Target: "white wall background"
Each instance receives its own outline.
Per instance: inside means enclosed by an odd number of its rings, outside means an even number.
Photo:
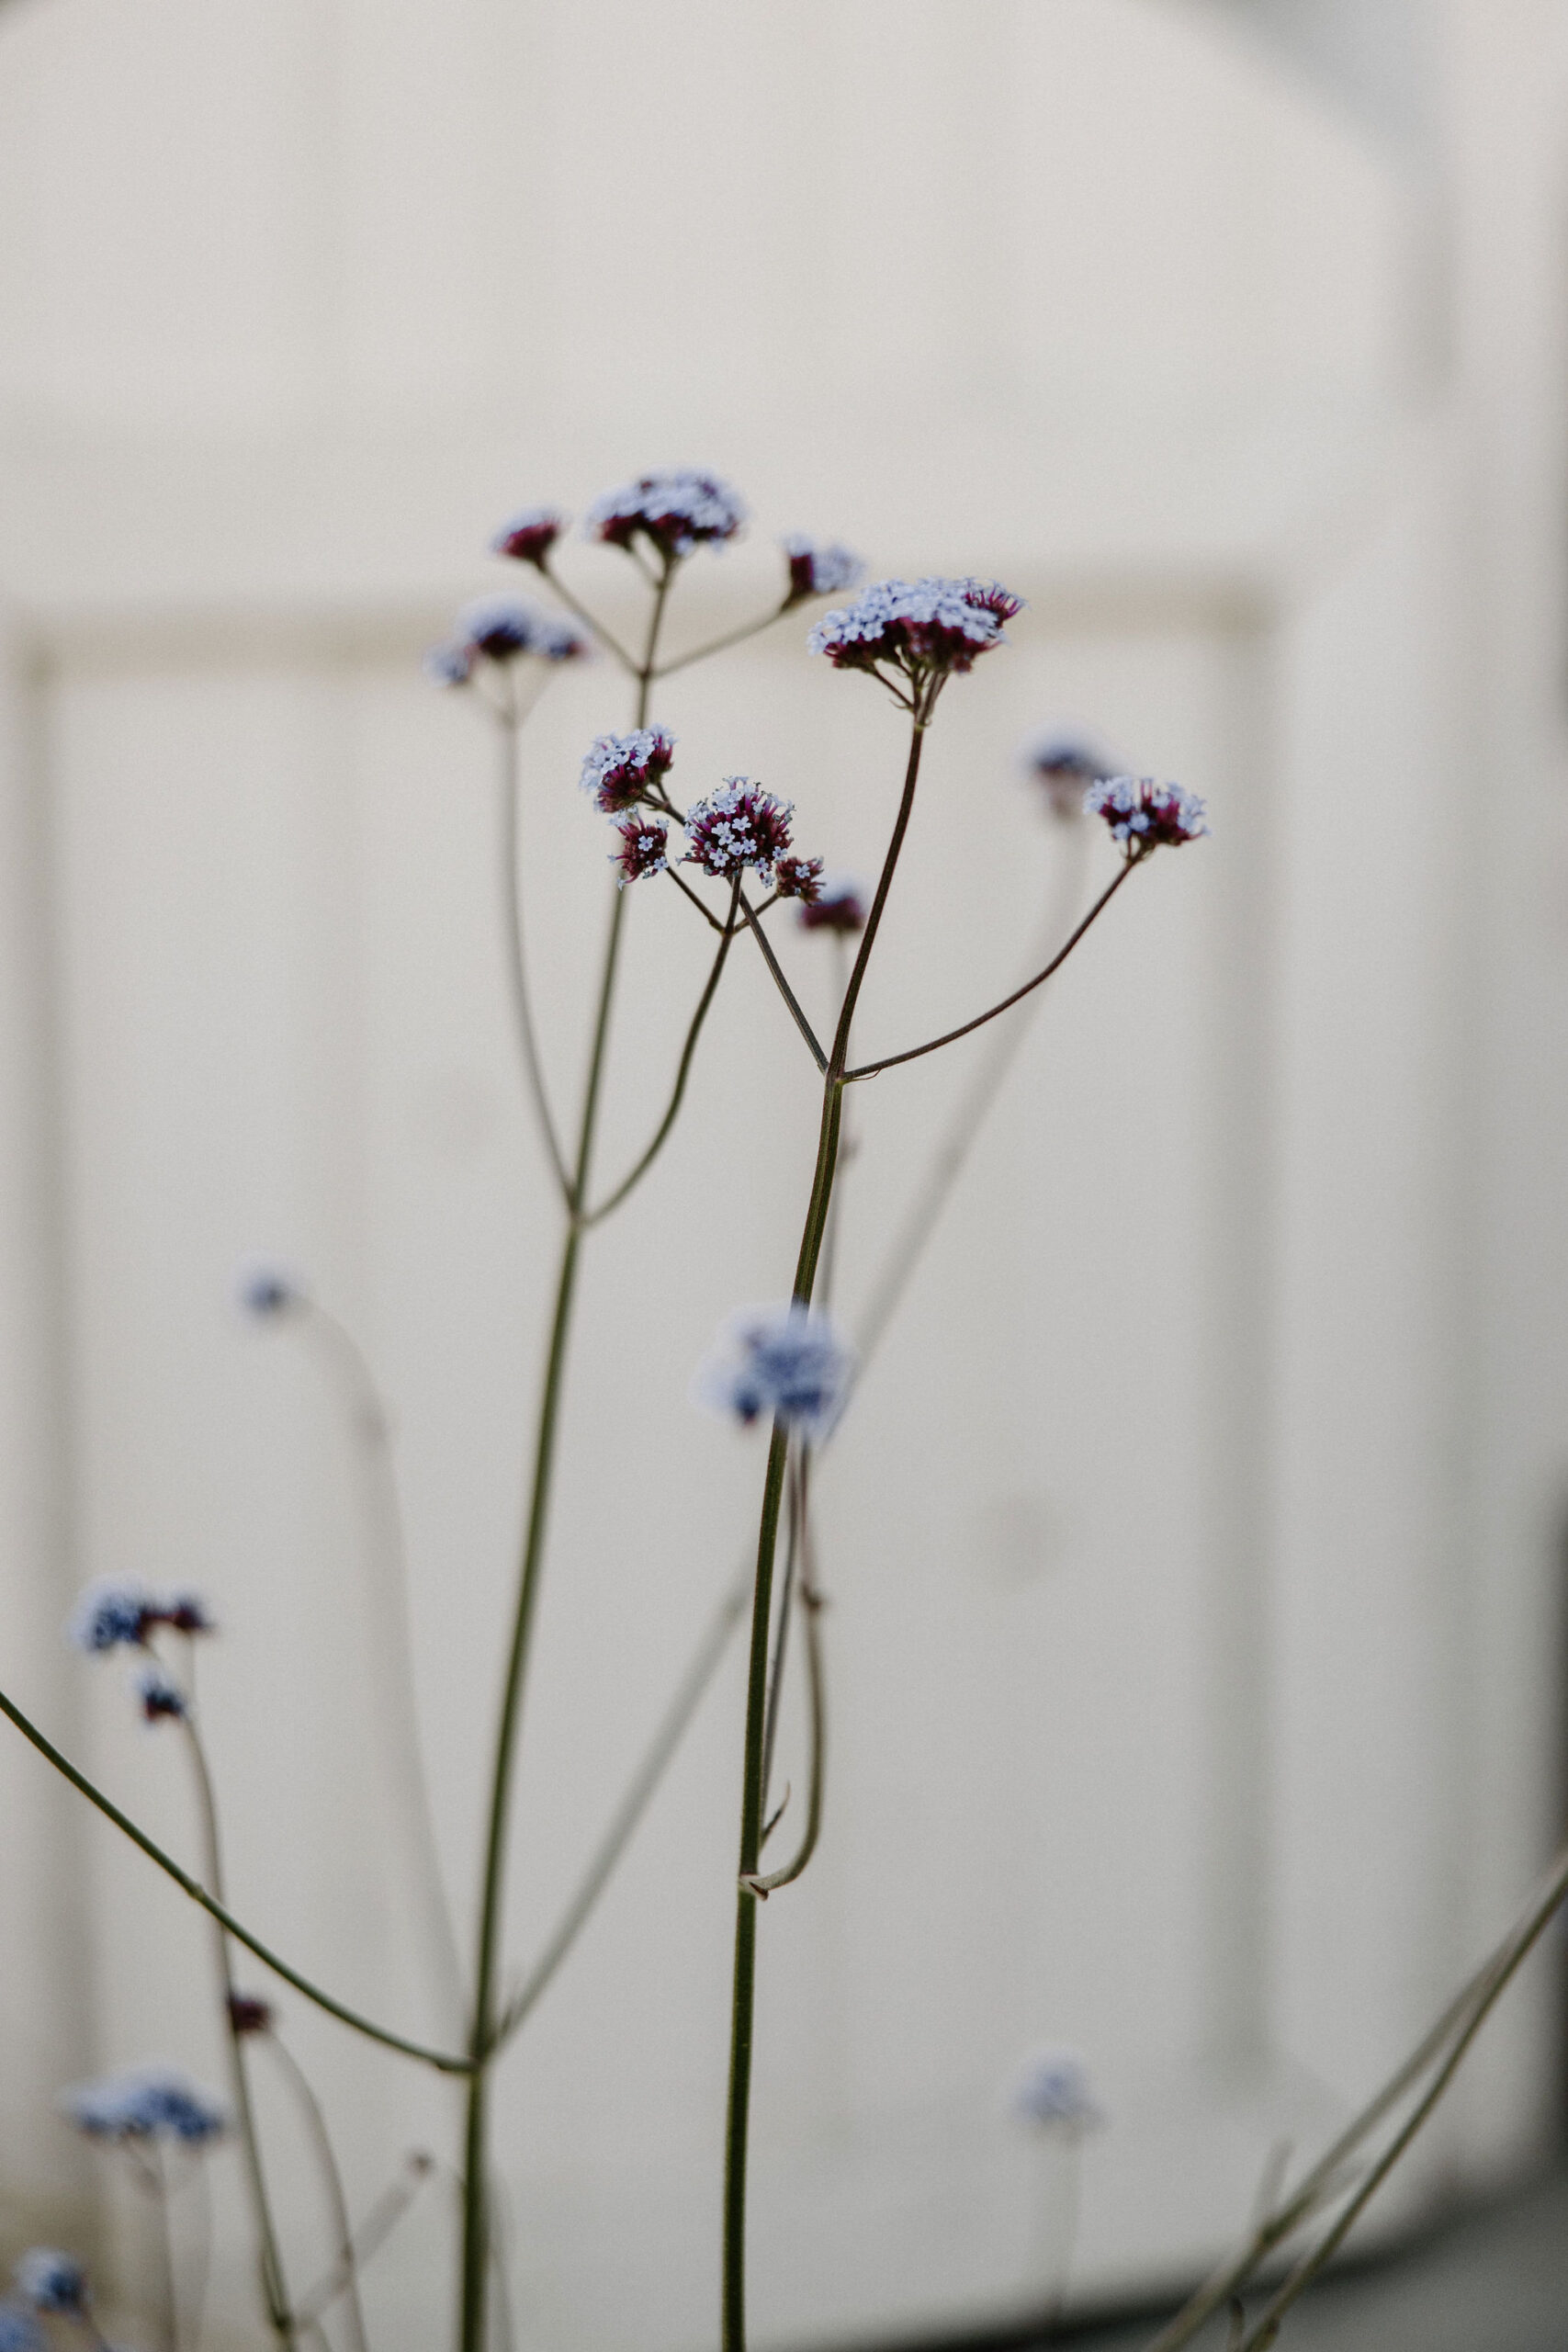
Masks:
[[[498,953],[487,747],[468,714],[422,684],[419,648],[485,582],[486,532],[517,502],[587,496],[648,462],[710,462],[740,481],[759,514],[752,546],[693,566],[694,634],[773,581],[768,535],[797,525],[843,534],[880,570],[999,571],[1032,599],[1015,650],[953,688],[865,1034],[899,1041],[1005,984],[1050,886],[1051,842],[1010,767],[1019,738],[1054,717],[1211,798],[1215,839],[1160,860],[1056,989],[824,1486],[835,1695],[830,1827],[818,1864],[764,1916],[755,2302],[768,2343],[976,2324],[1040,2301],[1040,2153],[1019,2137],[1000,2089],[1042,2040],[1085,2054],[1111,2120],[1087,2155],[1078,2281],[1092,2296],[1185,2272],[1246,2211],[1269,2146],[1325,2133],[1422,2026],[1517,1899],[1549,1841],[1563,1355],[1564,989],[1558,295],[1567,10],[1458,0],[1419,13],[1270,12],[1153,0],[562,11],[466,0],[18,0],[0,17],[0,671],[6,979],[0,1019],[4,1677],[159,1835],[188,1848],[192,1823],[168,1747],[130,1722],[114,1676],[65,1659],[53,1631],[90,1574],[190,1578],[227,1630],[204,1684],[239,1908],[350,1998],[434,2032],[442,2021],[378,1774],[354,1492],[318,1367],[231,1306],[232,1268],[259,1247],[303,1266],[364,1337],[393,1404],[411,1530],[423,1721],[450,1879],[468,1912],[480,1784],[550,1246],[547,1198],[516,1096]],[[759,1457],[695,1420],[683,1396],[714,1322],[784,1287],[811,1142],[809,1074],[758,974],[742,963],[715,1019],[685,1126],[626,1224],[595,1246],[542,1623],[513,1878],[514,1949],[536,1945],[744,1541]],[[716,1690],[570,1973],[550,1996],[506,2078],[515,2290],[528,2342],[697,2346],[712,2337],[739,1683]],[[28,1756],[5,1747],[0,2219],[17,2243],[87,2227],[105,2168],[82,2164],[50,2103],[63,2079],[155,2050],[214,2072],[204,1941],[176,1896],[62,1800]],[[806,662],[795,626],[670,687],[686,774],[757,772],[798,800],[804,835],[863,867],[876,854],[898,765],[897,736],[872,695]],[[582,745],[624,715],[612,675],[563,680],[530,729],[528,826],[550,1048],[572,1068],[595,930],[602,841],[570,783]],[[1411,2165],[1403,2210],[1526,2161],[1550,2108],[1550,1985],[1541,1973],[1499,2020],[1465,2093]],[[362,2206],[416,2140],[451,2148],[446,2096],[286,2002],[289,2036],[317,2075]],[[636,906],[606,1165],[640,1136],[702,952],[674,903]],[[964,1068],[957,1058],[866,1091],[845,1295]],[[444,2193],[371,2276],[387,2345],[424,2343],[444,2324]],[[242,2297],[231,2159],[221,2161],[220,2293]],[[133,2286],[144,2217],[104,2208]],[[290,2231],[318,2228],[298,2154],[286,2192]]]

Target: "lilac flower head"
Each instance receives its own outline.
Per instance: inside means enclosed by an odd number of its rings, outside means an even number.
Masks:
[[[88,2298],[87,2275],[84,2266],[75,2256],[57,2248],[36,2246],[27,2250],[14,2267],[13,2278],[21,2299],[36,2312],[75,2315],[85,2310]]]
[[[721,545],[735,537],[745,518],[745,508],[735,492],[716,477],[691,469],[678,469],[648,473],[603,495],[591,507],[583,524],[586,536],[629,550],[635,538],[641,536],[666,561],[689,556],[698,544]]]
[[[717,789],[692,806],[684,823],[690,847],[682,862],[697,864],[705,873],[716,877],[734,878],[753,868],[765,884],[771,883],[776,863],[790,847],[793,804],[781,801],[747,776],[728,776]]]
[[[1110,775],[1113,764],[1099,755],[1091,745],[1053,730],[1031,737],[1020,750],[1020,764],[1027,775],[1043,785],[1052,815],[1066,820],[1075,820],[1084,813],[1084,795],[1088,786]]]
[[[282,1315],[308,1304],[308,1292],[298,1277],[276,1263],[264,1261],[243,1268],[236,1281],[236,1295],[243,1309],[259,1319]]]
[[[822,877],[815,899],[800,906],[798,919],[802,928],[811,931],[823,931],[847,936],[857,935],[864,928],[867,911],[863,888],[851,876],[832,876]]]
[[[806,857],[789,854],[778,857],[774,868],[774,888],[779,899],[798,900],[804,908],[813,903],[820,893],[823,861],[820,857]]]
[[[224,2135],[230,2120],[223,2107],[174,2067],[156,2064],[119,2072],[65,2092],[60,2103],[69,2120],[88,2138],[117,2144],[162,2141],[191,2147],[209,2144]]]
[[[136,1677],[135,1690],[143,1717],[150,1725],[162,1720],[185,1721],[189,1712],[185,1693],[154,1661],[143,1668]]]
[[[865,565],[853,552],[838,543],[821,544],[804,534],[789,534],[780,541],[787,560],[789,574],[788,601],[792,604],[819,595],[846,592],[856,586],[864,576]]]
[[[492,552],[542,568],[553,546],[567,526],[567,518],[556,510],[546,506],[535,506],[518,513],[503,525],[491,542]]]
[[[619,822],[615,829],[620,845],[611,854],[617,870],[617,888],[625,888],[628,883],[665,871],[668,865],[668,831],[666,826],[633,813]]]
[[[597,807],[608,815],[632,808],[652,787],[661,783],[672,762],[674,740],[666,729],[658,725],[624,735],[607,734],[597,739],[584,759],[580,778],[581,787],[592,795]]]
[[[835,667],[875,672],[884,664],[922,686],[970,670],[978,656],[1005,642],[1002,624],[1020,608],[1020,601],[996,584],[966,579],[926,578],[914,582],[895,580],[879,582],[864,590],[852,605],[830,611],[807,637],[808,650],[826,654]]]
[[[46,2352],[46,2340],[30,2310],[21,2301],[7,2299],[0,2301],[0,2352]]]
[[[699,1403],[750,1426],[761,1418],[773,1418],[811,1443],[821,1443],[830,1434],[846,1403],[854,1368],[854,1355],[826,1313],[793,1300],[774,1306],[743,1309],[729,1319],[698,1373],[695,1392]]]
[[[1159,845],[1179,845],[1209,833],[1204,801],[1179,786],[1120,775],[1096,782],[1085,792],[1084,812],[1101,815],[1129,857],[1145,855]]]
[[[1020,2067],[1011,2088],[1009,2104],[1018,2120],[1040,2128],[1076,2132],[1092,2128],[1103,2119],[1090,2095],[1087,2072],[1080,2059],[1071,2051],[1045,2048],[1032,2053]]]

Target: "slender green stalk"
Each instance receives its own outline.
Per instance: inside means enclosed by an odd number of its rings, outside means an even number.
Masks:
[[[421,2187],[435,2169],[434,2159],[422,2151],[405,2157],[400,2177],[378,2199],[354,2234],[349,2250],[354,2267],[362,2273],[373,2256],[389,2238],[418,2196]],[[301,2324],[316,2324],[348,2284],[349,2266],[341,2255],[299,2300],[296,2310]]]
[[[518,865],[521,717],[513,704],[498,713],[500,874],[503,935],[515,1029],[526,1083],[544,1147],[563,1201],[570,1199],[570,1182],[549,1102],[534,1021],[524,946]]]
[[[172,1880],[189,1897],[282,1981],[323,2011],[367,2039],[449,2075],[468,2075],[470,2058],[440,2051],[389,2030],[340,2002],[282,1959],[166,1852],[61,1751],[6,1693],[0,1690],[0,1711],[48,1762]]]
[[[492,1767],[480,1898],[465,2136],[461,2284],[458,2332],[459,2352],[484,2352],[490,2245],[488,2173],[490,2069],[495,2055],[506,1850],[526,1668],[545,1546],[564,1377],[626,907],[626,892],[616,888],[607,933],[586,1080],[538,1410],[513,1629],[503,1679]],[[643,661],[638,669],[635,726],[645,726],[660,631],[675,566],[667,560],[655,588]]]
[[[788,981],[758,918],[760,910],[753,910],[741,891],[740,909],[762,955],[765,963],[819,1071],[826,1072],[827,1057],[809,1021]]]
[[[822,1599],[816,1582],[808,1529],[808,1480],[805,1453],[795,1462],[791,1505],[801,1566],[798,1598],[804,1620],[809,1728],[807,1815],[799,1846],[790,1862],[765,1876],[754,1873],[744,1883],[760,1900],[799,1879],[810,1862],[819,1838],[825,1791],[826,1750],[825,1677],[819,1622]],[[773,1698],[774,1721],[780,1683],[776,1659]],[[781,1623],[778,1657],[782,1660],[784,1628]]]
[[[266,2037],[266,2044],[299,2106],[315,2151],[337,2245],[336,2267],[343,2279],[352,2352],[368,2352],[368,2342],[359,2287],[353,2229],[342,2177],[322,2109],[306,2073],[276,2031]],[[299,2314],[302,2322],[306,2315],[301,2308]]]
[[[281,2345],[292,2348],[298,2335],[270,2201],[242,2037],[235,2021],[235,1991],[229,1936],[221,1925],[214,1923],[214,1951],[236,2124],[256,2234],[259,2278],[269,2322]],[[188,1711],[182,1719],[197,1794],[209,1884],[220,1900],[225,1886],[215,1791],[199,1733]]]
[[[168,2352],[181,2352],[177,2284],[166,2161],[162,2145],[154,2141],[152,2162],[153,2174],[149,2186],[157,2209],[161,2299],[163,2306],[162,2335]]]
[[[768,1456],[759,1531],[744,1753],[725,2164],[723,2271],[721,2306],[723,2352],[745,2352],[745,2226],[750,2098],[754,2032],[757,1894],[753,1884],[760,1859],[763,1802],[762,1771],[769,1686],[769,1647],[773,1566],[787,1452],[787,1431],[775,1423]],[[793,1297],[809,1305],[830,1207],[838,1154],[848,1041],[855,1010],[912,813],[927,720],[923,712],[916,711],[902,796],[875,892],[845,993],[826,1071],[817,1159],[796,1265]]]

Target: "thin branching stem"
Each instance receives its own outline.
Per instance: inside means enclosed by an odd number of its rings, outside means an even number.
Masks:
[[[351,2238],[350,2252],[354,2267],[362,2274],[376,2252],[387,2241],[414,2202],[423,2184],[436,2169],[434,2157],[419,2150],[405,2157],[400,2177],[383,2191]],[[318,2322],[346,2288],[350,2266],[341,2255],[300,2299],[297,2309],[301,2324]]]
[[[510,704],[497,718],[500,885],[508,983],[524,1074],[543,1145],[562,1200],[570,1195],[570,1180],[550,1103],[535,1026],[525,951],[519,863],[521,714]]]
[[[351,2352],[368,2352],[368,2341],[361,2299],[352,2223],[341,2174],[323,2110],[306,2073],[280,2037],[274,2030],[264,2039],[298,2106],[313,2147],[337,2245],[335,2267],[342,2278]]]
[[[703,1698],[742,1617],[750,1582],[750,1564],[723,1598],[638,1766],[637,1771],[572,1896],[525,1981],[508,2005],[495,2035],[497,2050],[521,2027],[545,1992],[581,1931],[647,1809]]]
[[[443,2052],[387,2030],[339,2001],[281,1958],[165,1851],[62,1752],[7,1694],[0,1690],[0,1712],[72,1786],[110,1821],[190,1898],[283,1982],[341,2023],[370,2040],[444,2073],[461,2075],[470,2072],[469,2057]]]
[[[739,894],[740,910],[762,955],[765,963],[820,1073],[827,1070],[828,1057],[784,974],[755,910],[750,907],[742,888]]]
[[[682,893],[709,926],[716,932],[723,933],[727,926],[709,909],[699,895],[671,865],[663,868],[669,878]]]
[[[796,1525],[801,1566],[798,1596],[804,1620],[809,1731],[807,1815],[799,1848],[790,1862],[769,1875],[753,1874],[745,1883],[761,1900],[798,1879],[809,1864],[819,1839],[825,1792],[826,1753],[826,1707],[825,1673],[819,1620],[823,1600],[816,1580],[810,1532],[807,1453],[803,1449],[795,1462],[793,1513]],[[782,1624],[779,1638],[782,1651],[784,1632]]]
[[[715,998],[736,933],[734,920],[740,887],[738,879],[733,887],[728,918],[724,926],[716,956],[686,1035],[670,1101],[652,1139],[626,1176],[597,1207],[584,1214],[581,1222],[590,1228],[615,1211],[633,1191],[656,1160],[674,1125],[682,1107],[692,1065],[707,1014]]]
[[[660,665],[653,674],[660,682],[707,658],[763,633],[804,600],[787,596],[785,600],[767,614]]]
[[[775,1814],[771,1808],[771,1789],[784,1676],[789,1649],[789,1635],[801,1541],[800,1487],[797,1454],[786,1479],[784,1565],[778,1610],[778,1626],[771,1668],[762,1749],[762,1797],[764,1823],[761,1843],[764,1847],[783,1810],[783,1802]]]
[[[845,1083],[865,1080],[929,1054],[957,1041],[1010,1010],[1052,977],[1077,946],[1131,875],[1146,858],[1146,854],[1136,854],[1125,859],[1115,876],[1066,940],[1040,972],[999,1001],[964,1023],[921,1045],[845,1071]]]
[[[222,1925],[214,1923],[214,1956],[236,2123],[256,2234],[259,2278],[270,2324],[282,2346],[293,2346],[297,2333],[267,2184],[243,2038],[238,2026],[230,1939]],[[197,1792],[209,1886],[220,1901],[225,1893],[222,1852],[215,1788],[197,1726],[188,1708],[181,1719]]]
[[[165,2154],[160,2143],[154,2141],[149,2190],[157,2208],[161,2299],[163,2309],[162,2336],[167,2352],[182,2352],[176,2270],[174,2249],[170,2188]]]
[[[637,662],[604,624],[575,594],[549,564],[547,557],[538,563],[541,572],[562,603],[591,632],[629,674],[640,680],[642,674]]]

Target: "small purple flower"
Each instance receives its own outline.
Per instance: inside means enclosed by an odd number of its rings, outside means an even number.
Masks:
[[[46,2352],[46,2340],[30,2310],[21,2302],[9,2299],[0,2301],[0,2352]]]
[[[455,638],[426,655],[425,669],[437,684],[460,686],[469,682],[480,659],[503,667],[518,658],[533,656],[553,665],[588,656],[591,641],[570,623],[515,597],[492,597],[469,605],[458,616]]]
[[[1084,812],[1101,815],[1129,858],[1145,855],[1159,845],[1179,845],[1208,834],[1205,802],[1179,786],[1120,775],[1093,783],[1084,796]]]
[[[566,527],[567,518],[555,509],[536,505],[511,517],[491,541],[492,552],[543,569],[550,550]]]
[[[138,1579],[123,1578],[98,1580],[82,1594],[66,1631],[73,1645],[88,1655],[106,1654],[120,1646],[144,1648],[150,1633],[163,1626],[191,1635],[213,1633],[217,1627],[204,1601],[192,1591],[159,1597]]]
[[[1025,775],[1043,785],[1052,815],[1066,821],[1076,820],[1084,814],[1084,796],[1088,786],[1111,774],[1113,763],[1098,755],[1090,744],[1049,730],[1030,739],[1020,750],[1020,763]]]
[[[184,1693],[157,1663],[150,1663],[137,1675],[135,1684],[137,1699],[145,1721],[152,1725],[164,1719],[184,1721],[188,1716],[188,1705]]]
[[[282,1267],[272,1262],[261,1262],[243,1269],[236,1280],[236,1294],[243,1309],[259,1318],[279,1316],[308,1304],[308,1293],[301,1280]]]
[[[36,2246],[27,2250],[14,2267],[13,2278],[21,2299],[36,2312],[63,2314],[80,2314],[86,2309],[88,2298],[87,2274],[83,2264],[75,2256],[57,2248]]]
[[[667,827],[634,814],[624,819],[615,828],[620,846],[610,854],[617,869],[617,884],[619,888],[665,870],[668,865],[668,835]]]
[[[716,791],[693,805],[684,822],[690,847],[682,862],[697,864],[705,873],[716,877],[733,878],[753,868],[765,884],[771,883],[776,863],[790,848],[793,804],[782,802],[747,776],[728,776]]]
[[[802,904],[797,916],[802,929],[832,933],[847,936],[856,935],[864,928],[867,911],[862,887],[850,876],[823,876],[815,899]]]
[[[809,857],[789,854],[775,859],[773,888],[780,899],[795,899],[808,907],[820,893],[823,861],[820,857]]]
[[[1090,2095],[1087,2071],[1081,2060],[1071,2051],[1046,2048],[1032,2053],[1020,2067],[1010,2091],[1009,2105],[1018,2120],[1040,2128],[1076,2132],[1096,2126],[1103,2118]]]
[[[840,543],[821,544],[804,534],[790,534],[780,541],[788,563],[789,582],[787,601],[792,604],[819,595],[846,592],[856,586],[864,576],[865,565],[860,558]]]
[[[629,809],[662,782],[672,762],[674,740],[664,727],[656,726],[624,735],[607,734],[597,739],[583,761],[580,779],[581,788],[592,795],[599,810],[611,815]]]
[[[642,537],[666,562],[689,556],[698,544],[719,546],[735,537],[745,518],[745,508],[734,491],[716,477],[691,469],[669,469],[648,473],[600,497],[590,509],[584,523],[585,536],[629,550],[635,538]]]
[[[231,2027],[235,2035],[242,2038],[265,2034],[272,2030],[275,2020],[275,2011],[266,1999],[235,1991],[228,1996],[227,2009]]]
[[[827,1314],[793,1300],[779,1305],[741,1310],[728,1322],[698,1373],[695,1392],[699,1403],[750,1426],[763,1417],[774,1419],[810,1443],[821,1443],[830,1434],[846,1403],[854,1370],[854,1356]]]
[[[230,2121],[223,2107],[175,2067],[155,2064],[119,2072],[64,2093],[60,2103],[70,2121],[87,2137],[112,2143],[164,2141],[191,2147],[209,2144],[223,2136]]]
[[[926,578],[917,582],[886,581],[865,589],[852,605],[830,611],[807,637],[808,650],[826,654],[834,666],[876,673],[884,665],[905,675],[918,689],[938,684],[949,675],[968,671],[980,655],[1005,642],[1001,624],[1021,607],[1020,601],[998,585],[967,579]]]

